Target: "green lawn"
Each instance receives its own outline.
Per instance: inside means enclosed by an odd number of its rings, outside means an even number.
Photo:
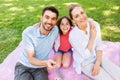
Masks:
[[[102,39],[105,40],[116,42],[120,42],[120,5],[120,1],[118,0],[0,0],[0,63],[5,59],[7,55],[13,51],[17,46],[21,40],[21,34],[24,29],[29,26],[35,24],[35,23],[40,21],[39,16],[40,18],[41,12],[43,7],[50,5],[52,5],[59,9],[60,15],[59,17],[64,15],[68,15],[68,8],[67,6],[72,3],[78,3],[82,5],[86,11],[89,16],[100,23],[101,27]]]

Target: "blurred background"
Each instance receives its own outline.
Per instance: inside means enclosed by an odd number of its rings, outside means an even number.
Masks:
[[[100,24],[101,28],[101,32],[103,41],[109,41],[116,42],[120,42],[120,0],[0,0],[0,63],[6,58],[8,54],[10,54],[19,44],[21,40],[21,36],[22,32],[25,28],[34,24],[38,22],[40,22],[40,17],[42,9],[46,6],[47,6],[51,5],[56,7],[59,11],[60,13],[59,17],[66,15],[68,16],[68,5],[75,3],[80,4],[85,10],[88,16],[92,18],[98,22]]]

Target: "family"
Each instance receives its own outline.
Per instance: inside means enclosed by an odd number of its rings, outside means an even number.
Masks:
[[[62,66],[66,68],[70,67],[71,59],[73,56],[73,67],[75,70],[77,74],[81,74],[81,72],[82,72],[91,78],[95,80],[120,80],[120,68],[116,65],[109,61],[109,60],[102,56],[102,43],[99,23],[98,23],[92,19],[89,18],[84,10],[80,5],[76,4],[71,4],[69,8],[69,14],[70,18],[66,16],[63,16],[58,20],[59,13],[57,9],[53,6],[49,6],[44,8],[42,12],[41,21],[41,22],[36,24],[33,26],[28,27],[23,31],[22,36],[22,44],[23,48],[21,52],[21,56],[17,63],[15,67],[15,76],[14,80],[49,80],[48,77],[48,73],[47,68],[51,70],[54,70],[55,68],[59,68]],[[55,55],[54,59],[48,59],[49,54],[52,49],[54,49]],[[60,78],[56,78],[56,80],[61,80]]]

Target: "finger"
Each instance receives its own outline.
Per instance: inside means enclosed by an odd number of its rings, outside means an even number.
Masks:
[[[90,21],[90,29],[93,29],[94,27],[94,21]]]
[[[54,65],[57,63],[53,60],[50,60],[50,62]]]
[[[95,76],[96,74],[96,72],[94,70],[92,73],[92,76]]]

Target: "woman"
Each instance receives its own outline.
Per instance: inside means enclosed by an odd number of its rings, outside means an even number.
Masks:
[[[69,35],[70,42],[73,48],[74,48],[73,57],[74,61],[73,66],[78,74],[81,74],[82,71],[84,73],[93,79],[98,80],[120,80],[120,68],[108,60],[102,57],[102,43],[100,31],[100,27],[98,23],[94,21],[92,27],[89,23],[90,20],[89,19],[82,7],[78,5],[71,5],[69,10],[69,14],[72,20],[75,24],[75,25],[74,29],[70,32],[70,37]]]

